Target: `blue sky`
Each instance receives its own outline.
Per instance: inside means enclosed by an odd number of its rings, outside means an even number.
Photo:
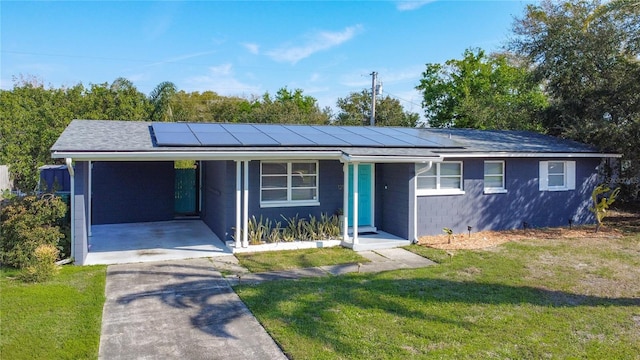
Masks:
[[[480,47],[488,51],[499,50],[508,37],[514,16],[522,16],[527,1],[344,1],[336,2],[314,1],[236,1],[232,2],[212,1],[58,2],[1,1],[0,5],[1,27],[0,85],[4,90],[12,87],[12,76],[35,75],[47,85],[58,86],[111,82],[119,76],[132,81],[139,90],[147,94],[161,81],[173,81],[180,90],[191,91],[211,90],[223,95],[249,96],[275,92],[282,87],[299,88],[317,99],[321,107],[334,107],[337,99],[371,86],[371,71],[377,71],[385,94],[399,99],[406,110],[420,113],[420,95],[415,89],[426,64],[460,57],[467,47]]]

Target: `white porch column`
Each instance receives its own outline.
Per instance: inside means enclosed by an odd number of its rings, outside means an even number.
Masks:
[[[348,228],[349,199],[349,186],[348,182],[349,176],[349,165],[346,161],[343,165],[343,184],[344,182],[343,189],[343,222],[342,226],[343,236],[343,242],[346,243],[349,241]]]
[[[249,160],[245,160],[244,164],[244,168],[243,195],[243,226],[242,247],[248,247],[248,206],[249,184]]]
[[[241,212],[242,206],[241,199],[242,191],[241,193],[242,179],[242,162],[237,160],[236,161],[236,213],[235,236],[235,247],[239,249],[242,245],[241,240],[241,231],[242,227],[241,218]]]
[[[70,209],[71,213],[70,215],[71,228],[70,230],[71,242],[70,257],[76,259],[75,248],[75,234],[76,236],[75,227],[75,174],[73,166],[73,162],[72,158],[65,158],[67,169],[70,175]]]
[[[359,213],[358,204],[358,190],[359,192],[358,185],[358,171],[359,163],[355,162],[357,163],[353,163],[353,226],[352,224],[353,230],[353,244],[354,246],[358,244],[358,211]]]
[[[92,171],[93,165],[92,161],[88,161],[88,187],[87,194],[88,202],[87,200],[88,207],[87,211],[88,215],[87,221],[88,227],[88,236],[91,237],[92,235]]]

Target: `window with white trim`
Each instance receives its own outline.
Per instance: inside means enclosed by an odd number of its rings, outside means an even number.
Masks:
[[[484,161],[484,193],[504,193],[507,191],[505,185],[505,161]]]
[[[416,172],[416,179],[417,195],[436,195],[463,194],[463,181],[462,162],[443,162],[441,163],[434,163],[429,169],[427,164],[416,164],[415,168]]]
[[[261,207],[282,206],[319,205],[318,194],[318,161],[312,161],[280,162],[271,161],[261,161],[260,201]]]
[[[539,191],[560,191],[575,190],[575,161],[540,161],[539,168]]]

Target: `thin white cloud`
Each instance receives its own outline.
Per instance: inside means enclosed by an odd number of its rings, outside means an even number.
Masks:
[[[414,1],[397,1],[396,6],[397,10],[402,11],[412,11],[420,8],[425,5],[437,1],[435,0],[418,0]]]
[[[178,63],[183,61],[186,60],[211,54],[217,52],[215,51],[206,51],[202,52],[199,52],[181,55],[162,60],[158,62],[152,63],[145,66],[149,67],[166,64],[169,63]]]
[[[244,83],[236,78],[234,73],[232,64],[227,63],[216,66],[209,67],[208,72],[203,75],[190,77],[185,80],[185,87],[187,91],[204,91],[211,90],[222,95],[245,95],[260,94],[261,90],[259,85],[253,85]]]
[[[243,43],[242,45],[252,54],[259,54],[259,45],[254,43]]]
[[[358,34],[362,29],[362,25],[354,25],[346,28],[342,31],[337,32],[325,31],[316,32],[307,36],[307,42],[301,45],[285,45],[265,53],[272,59],[279,62],[288,62],[294,64],[301,60],[310,56],[315,53],[340,45],[348,41]]]

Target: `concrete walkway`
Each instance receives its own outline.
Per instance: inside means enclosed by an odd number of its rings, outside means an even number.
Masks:
[[[214,269],[209,259],[192,259],[152,263],[110,265],[107,271],[106,298],[103,314],[99,353],[99,359],[286,359],[284,354],[242,302],[219,272]]]
[[[256,283],[272,280],[295,279],[345,274],[351,272],[374,272],[425,267],[436,263],[411,252],[399,248],[359,252],[372,262],[366,263],[328,266],[253,274],[241,266],[234,256],[147,263],[112,265],[107,269],[106,301],[104,306],[99,354],[100,359],[285,359],[284,354],[234,292],[230,285],[237,283]]]
[[[294,279],[298,279],[306,277],[318,277],[332,275],[338,275],[357,272],[370,273],[402,269],[420,268],[436,264],[433,261],[403,249],[399,248],[392,248],[358,252],[358,253],[371,261],[360,264],[352,264],[334,265],[279,271],[260,273],[250,273],[245,270],[235,271],[227,268],[227,272],[235,275],[226,277],[233,286],[239,281],[243,283],[258,283],[266,281]],[[218,260],[219,259],[214,259],[214,263]]]

